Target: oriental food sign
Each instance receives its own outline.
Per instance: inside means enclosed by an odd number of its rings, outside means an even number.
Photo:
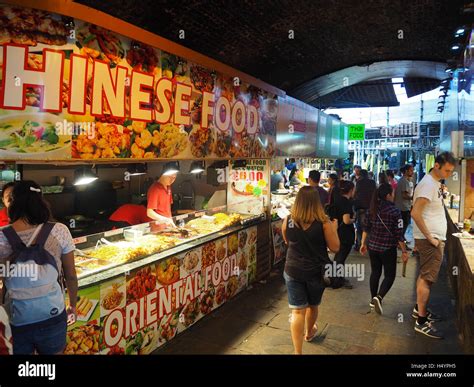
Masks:
[[[167,342],[246,288],[248,284],[254,282],[256,277],[257,241],[257,227],[251,227],[210,242],[191,250],[169,258],[163,259],[102,283],[79,290],[79,300],[77,305],[78,322],[68,328],[65,354],[148,354]]]
[[[233,76],[216,72],[161,50],[82,21],[31,9],[0,5],[0,19],[5,27],[0,30],[1,51],[0,56],[1,77],[0,100],[0,157],[4,159],[105,159],[128,158],[148,159],[228,157],[270,157],[274,154],[276,138],[277,101],[276,97]]]

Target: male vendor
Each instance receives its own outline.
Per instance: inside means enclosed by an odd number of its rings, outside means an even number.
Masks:
[[[156,221],[155,227],[152,227],[152,232],[171,227],[176,227],[172,219],[171,206],[173,202],[172,197],[171,185],[176,181],[177,171],[169,171],[162,174],[160,178],[153,184],[150,187],[147,194],[147,216]]]

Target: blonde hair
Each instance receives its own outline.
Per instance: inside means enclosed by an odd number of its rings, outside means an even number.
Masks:
[[[327,222],[328,218],[325,213],[320,200],[319,193],[315,187],[305,186],[299,190],[291,210],[291,217],[295,224],[301,228],[304,225],[309,225],[316,221],[323,223]]]

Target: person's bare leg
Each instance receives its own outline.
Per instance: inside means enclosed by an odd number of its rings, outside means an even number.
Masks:
[[[418,312],[419,316],[424,317],[426,316],[427,312],[427,304],[429,299],[430,293],[431,284],[430,282],[425,280],[420,277],[418,277],[417,282],[417,296]]]
[[[318,314],[318,306],[310,306],[306,308],[305,318],[306,332],[306,338],[311,336],[316,333],[314,331],[314,326],[317,320]]]
[[[304,334],[304,329],[306,308],[301,309],[292,309],[291,328],[291,334],[294,347],[294,354],[302,354],[302,350]]]

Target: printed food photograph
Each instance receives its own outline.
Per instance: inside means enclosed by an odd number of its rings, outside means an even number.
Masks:
[[[183,308],[181,313],[179,317],[179,322],[180,322],[186,327],[188,327],[196,322],[198,317],[200,313],[200,302],[199,298],[195,298],[194,300],[188,301],[188,302]]]
[[[202,268],[204,268],[215,263],[216,259],[216,244],[215,242],[211,242],[209,243],[208,243],[202,247]]]
[[[127,303],[134,301],[137,301],[151,292],[156,289],[156,284],[157,278],[155,272],[155,265],[151,265],[144,268],[140,269],[134,273],[132,273],[127,277],[126,298]]]
[[[165,259],[157,262],[156,267],[156,276],[159,282],[164,285],[169,285],[177,281],[180,277],[180,259],[177,257],[170,257],[172,258]]]
[[[203,315],[205,315],[212,311],[213,307],[214,309],[215,290],[216,289],[212,288],[202,294],[201,293],[200,302],[200,310]]]
[[[161,72],[160,54],[159,50],[146,44],[137,41],[133,41],[130,43],[130,47],[127,51],[126,59],[127,63],[131,66],[133,70],[148,73],[155,76],[155,80],[161,78],[162,70]]]
[[[214,89],[216,75],[213,71],[209,70],[197,65],[193,64],[191,67],[191,72],[190,74],[193,85],[196,89],[202,92],[212,92]]]
[[[217,260],[220,261],[221,261],[227,257],[227,241],[224,237],[224,239],[220,239],[216,241],[216,252]]]
[[[179,321],[180,312],[179,310],[164,316],[161,321],[159,329],[159,341],[164,342],[168,341],[174,338],[176,334],[178,329],[178,325]]]
[[[194,157],[198,158],[202,158],[210,155],[214,152],[213,145],[213,129],[211,124],[208,128],[202,128],[199,124],[195,124],[189,136],[189,140],[191,144],[191,152]]]
[[[226,287],[226,298],[229,299],[233,297],[236,293],[239,288],[239,281],[238,276],[232,275],[227,282]]]
[[[67,332],[66,345],[64,353],[66,354],[85,355],[97,354],[99,351],[99,347],[101,331],[99,324],[98,326],[96,320],[95,322],[87,325],[83,325]]]
[[[67,38],[69,34],[71,19],[43,11],[30,8],[20,8],[2,4],[0,7],[0,19],[2,23],[0,30],[0,45],[8,43],[12,43],[21,44],[29,46],[36,46],[40,44],[59,46],[67,44]]]
[[[230,256],[237,253],[239,248],[239,240],[238,233],[235,233],[228,236],[228,256]]]
[[[143,355],[151,353],[157,347],[158,343],[158,339],[157,324],[155,323],[139,331],[134,335],[130,336],[126,341],[126,345],[125,354],[130,355],[134,354]]]
[[[76,303],[77,319],[79,321],[88,321],[90,318],[96,307],[98,303],[98,299],[91,299],[86,296],[82,295],[84,296],[79,296],[79,298],[77,304]]]
[[[76,29],[76,44],[79,49],[81,54],[89,57],[92,63],[92,59],[98,59],[110,64],[111,68],[116,67],[125,56],[125,50],[123,42],[128,40],[110,31],[98,26],[89,23],[85,23]]]
[[[249,263],[252,264],[256,262],[257,258],[257,251],[256,244],[252,244],[249,249]]]
[[[254,282],[255,281],[257,272],[256,271],[256,263],[249,265],[247,269],[248,275],[248,283],[250,284]]]
[[[240,271],[245,271],[247,268],[249,260],[248,251],[250,250],[246,249],[243,249],[245,250],[241,250],[238,255],[238,267]]]
[[[201,249],[197,249],[186,252],[182,259],[181,266],[183,272],[181,277],[184,277],[190,274],[200,270],[201,256]]]
[[[226,296],[226,287],[225,283],[220,283],[216,289],[215,294],[215,300],[217,305],[219,305],[226,301],[227,297]]]
[[[254,228],[251,228],[249,231],[248,245],[250,246],[256,243],[257,239],[257,230],[254,226]]]
[[[114,309],[124,307],[126,303],[126,284],[124,278],[121,278],[101,284],[101,303],[100,301],[101,309],[101,316],[104,316]]]
[[[71,150],[71,136],[57,133],[55,125],[59,117],[49,113],[24,113],[22,114],[11,114],[0,117],[0,157],[6,158],[10,157],[31,158],[69,158]]]
[[[240,232],[239,233],[239,248],[240,250],[244,249],[247,245],[247,238],[248,240],[247,231],[245,230]]]

